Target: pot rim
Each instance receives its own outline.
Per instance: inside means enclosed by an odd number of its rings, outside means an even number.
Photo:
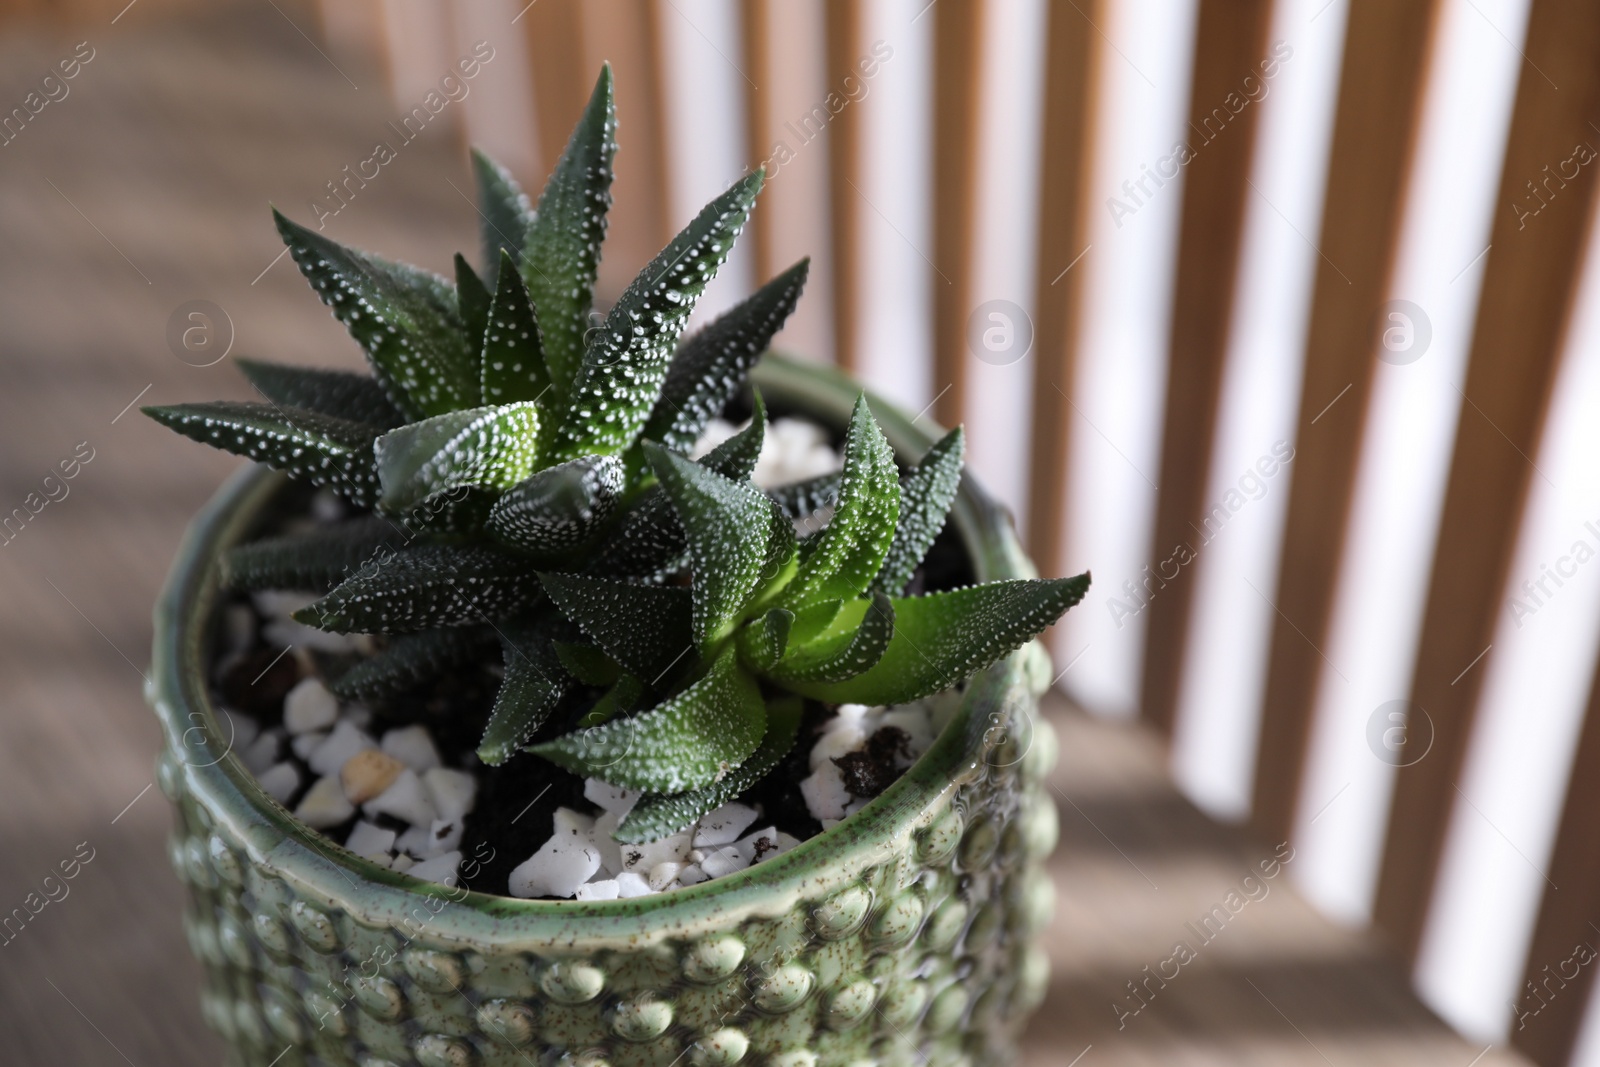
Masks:
[[[783,912],[798,895],[809,897],[848,885],[866,871],[911,849],[911,834],[941,811],[948,793],[984,772],[988,754],[1006,739],[999,727],[1014,711],[1030,716],[1042,650],[1035,640],[971,679],[957,714],[913,766],[862,810],[790,850],[740,872],[667,893],[605,901],[530,900],[428,883],[353,855],[301,822],[264,792],[224,741],[206,683],[211,616],[218,594],[221,551],[242,539],[287,479],[253,464],[233,475],[191,521],[156,606],[153,669],[146,696],[162,721],[167,753],[187,790],[245,846],[251,862],[369,926],[395,925],[418,906],[444,899],[451,905],[434,912],[424,940],[457,946],[593,948],[600,941],[633,948],[714,920],[721,924]],[[1019,545],[1009,518],[964,471],[952,514],[979,581],[1035,575]],[[764,356],[751,378],[769,399],[801,410],[842,429],[861,387],[833,369],[774,354]],[[890,404],[868,392],[869,402],[897,456],[916,460],[937,440]],[[204,745],[192,743],[196,726],[204,733]]]

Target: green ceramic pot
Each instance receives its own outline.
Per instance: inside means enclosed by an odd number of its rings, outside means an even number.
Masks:
[[[1049,968],[1034,939],[1051,912],[1051,888],[1039,866],[1056,841],[1056,811],[1041,784],[1055,756],[1055,738],[1035,714],[1050,668],[1041,647],[1033,643],[970,682],[961,711],[914,767],[869,806],[830,830],[745,872],[660,896],[589,903],[521,900],[427,884],[355,857],[301,824],[263,792],[228,749],[204,682],[221,551],[245,537],[284,485],[278,476],[252,469],[231,481],[195,518],[155,613],[154,670],[148,696],[165,730],[157,781],[177,807],[170,857],[190,896],[184,927],[205,972],[203,1015],[230,1045],[230,1064],[265,1065],[452,1065],[668,1067],[675,1064],[858,1065],[1006,1064],[1014,1058],[1016,1033],[1042,996]],[[966,478],[952,514],[981,580],[1031,575],[1006,516]],[[844,426],[857,388],[831,372],[769,356],[755,377],[771,404]],[[883,403],[872,406],[897,452],[914,460],[934,439]]]

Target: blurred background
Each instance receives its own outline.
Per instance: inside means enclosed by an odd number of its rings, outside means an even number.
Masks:
[[[0,4],[0,625],[0,919],[66,859],[80,861],[68,895],[0,930],[0,1062],[215,1064],[221,1045],[201,1027],[152,767],[159,736],[141,701],[153,600],[186,521],[235,462],[147,423],[136,405],[246,396],[229,356],[358,367],[361,354],[307,291],[270,225],[268,203],[343,242],[441,271],[477,242],[467,145],[485,147],[537,191],[605,59],[616,68],[621,150],[600,297],[609,300],[674,232],[748,167],[766,165],[770,181],[742,243],[695,315],[702,322],[802,255],[814,257],[811,286],[781,347],[844,368],[927,422],[968,425],[971,469],[1010,510],[1042,572],[1094,571],[1095,589],[1050,637],[1059,675],[1047,715],[1063,735],[1052,994],[1029,1036],[1028,1063],[1600,1063],[1600,1007],[1591,1003],[1600,924],[1600,564],[1600,267],[1591,253],[1600,117],[1600,6],[1570,0],[216,0],[3,0]],[[1264,855],[1290,856],[1280,877],[1157,993],[1145,976]]]

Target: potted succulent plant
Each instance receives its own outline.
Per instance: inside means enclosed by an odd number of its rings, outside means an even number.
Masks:
[[[960,429],[936,441],[835,374],[764,354],[806,282],[803,261],[680,344],[686,319],[740,232],[763,181],[758,170],[702,210],[601,316],[591,304],[616,149],[610,69],[605,70],[535,210],[504,169],[475,155],[485,238],[481,274],[456,256],[456,282],[352,250],[276,215],[294,262],[368,355],[373,376],[241,362],[263,402],[190,404],[145,409],[176,431],[255,460],[195,520],[158,608],[151,700],[166,730],[158,781],[178,808],[172,860],[191,897],[185,925],[206,973],[202,1007],[239,1064],[779,1064],[1004,1062],[1047,970],[1031,936],[1049,914],[1049,887],[1037,867],[1055,841],[1054,807],[1041,791],[1055,742],[1034,716],[1049,664],[1034,637],[1084,595],[1089,578],[1037,580],[1002,514],[963,475]]]

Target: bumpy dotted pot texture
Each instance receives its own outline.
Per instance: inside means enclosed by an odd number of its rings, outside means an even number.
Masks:
[[[232,1064],[463,1067],[467,1065],[666,1067],[673,1065],[993,1065],[1012,1061],[1017,1030],[1042,996],[1049,968],[1034,939],[1051,912],[1051,889],[1039,866],[1056,841],[1056,812],[1042,785],[1055,753],[1055,738],[1035,714],[1050,668],[1041,647],[1033,643],[970,682],[961,712],[915,765],[862,812],[788,852],[733,876],[652,897],[587,903],[521,900],[423,883],[353,856],[301,824],[263,792],[228,748],[205,688],[209,619],[217,600],[219,552],[246,536],[283,484],[277,476],[251,471],[235,479],[196,517],[157,609],[151,701],[165,729],[157,781],[178,809],[170,856],[189,897],[184,928],[204,969],[203,1016],[228,1042]],[[769,356],[755,377],[770,403],[840,427],[846,422],[855,387],[833,374]],[[980,580],[1032,575],[1007,521],[967,478],[952,512]],[[917,458],[934,440],[883,404],[873,406],[901,457]]]

